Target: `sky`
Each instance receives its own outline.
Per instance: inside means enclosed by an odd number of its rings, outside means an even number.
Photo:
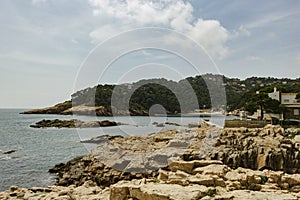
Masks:
[[[244,79],[251,76],[300,78],[300,0],[275,0],[271,1],[251,0],[226,0],[222,1],[212,0],[78,0],[0,0],[0,87],[1,91],[0,108],[32,108],[48,106],[67,100],[74,91],[97,84],[134,82],[141,79],[159,77],[175,80],[204,73],[219,73],[234,78]]]

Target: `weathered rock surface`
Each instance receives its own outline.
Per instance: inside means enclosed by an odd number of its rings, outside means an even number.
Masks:
[[[291,138],[290,131],[292,130],[285,130],[278,126],[273,126],[269,125],[264,128],[258,129],[248,129],[244,128],[234,129],[223,129],[215,146],[207,156],[211,159],[216,160],[220,160],[224,163],[233,168],[242,167],[246,168],[264,170],[262,169],[278,170],[290,173],[300,173],[300,154],[297,141]],[[294,133],[300,133],[300,129],[294,129]]]
[[[75,158],[71,160],[65,164],[62,163],[55,166],[48,171],[51,173],[57,173],[58,177],[56,184],[60,186],[76,185],[77,186],[83,185],[87,181],[91,181],[98,185],[99,187],[104,188],[116,183],[121,180],[127,180],[147,178],[157,177],[157,172],[135,173],[130,173],[117,170],[107,166],[102,163],[92,155],[88,153],[88,155]]]
[[[155,199],[159,200],[204,199],[249,199],[292,200],[300,199],[299,151],[297,147],[298,137],[292,138],[291,136],[297,134],[298,129],[285,130],[277,126],[270,126],[260,129],[249,129],[243,128],[222,130],[217,127],[204,127],[178,131],[165,131],[145,136],[131,136],[127,137],[115,136],[105,136],[99,137],[99,147],[95,149],[88,155],[76,158],[65,164],[58,164],[49,171],[58,174],[57,186],[46,188],[37,188],[25,189],[14,187],[10,190],[0,193],[0,199],[77,199],[146,200]]]
[[[278,126],[268,126],[260,129],[238,128],[229,128],[223,129],[214,126],[210,126],[209,123],[203,122],[200,128],[194,128],[187,130],[170,130],[146,136],[141,136],[117,137],[100,146],[93,150],[93,154],[104,163],[110,166],[118,166],[118,169],[130,171],[134,170],[143,169],[151,170],[166,167],[168,163],[167,160],[171,160],[180,156],[184,160],[189,161],[201,159],[214,160],[219,160],[230,167],[235,168],[241,167],[260,170],[268,169],[278,171],[283,171],[289,173],[300,173],[300,154],[299,141],[295,139],[291,138],[291,134],[300,133],[300,129],[289,130],[285,130]]]
[[[123,124],[112,121],[107,120],[99,121],[83,121],[75,119],[69,120],[61,120],[57,119],[53,120],[45,120],[45,119],[38,122],[34,125],[30,125],[30,127],[35,128],[46,128],[50,127],[59,128],[86,128],[105,127],[122,125]]]
[[[13,186],[8,190],[0,193],[0,199],[3,200],[24,199],[25,200],[48,200],[52,199],[63,200],[72,200],[76,199],[81,200],[81,199],[86,200],[99,200],[97,199],[105,200],[109,200],[109,189],[102,189],[91,182],[87,181],[84,185],[77,187],[73,185],[67,187],[57,186],[50,186],[47,188],[34,187],[29,189],[25,188],[18,188],[17,186]]]
[[[105,166],[90,155],[68,162],[67,166],[64,165],[58,166],[52,171],[57,171],[62,174],[64,180],[68,179],[70,182],[64,182],[65,186],[50,186],[47,188],[36,188],[26,189],[13,186],[8,191],[0,192],[0,199],[82,199],[125,200],[133,199],[138,200],[172,200],[219,199],[244,199],[295,200],[300,199],[300,191],[299,187],[300,179],[299,174],[288,174],[267,170],[260,171],[242,168],[232,169],[220,162],[204,160],[196,160],[189,162],[180,160],[174,161],[177,166],[193,166],[189,173],[171,167],[171,163],[169,163],[169,167],[163,170],[161,168],[157,173],[146,176],[146,174],[135,175],[131,174],[127,176]],[[195,173],[198,168],[204,169]],[[186,167],[181,168],[186,169]]]
[[[194,162],[176,161],[176,166],[183,166],[180,168],[190,171],[195,172],[197,164],[195,163],[205,163],[206,166],[198,173],[190,173],[184,172],[176,168],[169,167],[173,171],[165,170],[159,170],[159,176],[155,179],[147,179],[127,181],[121,181],[115,184],[110,187],[110,196],[111,200],[124,199],[160,199],[177,200],[184,199],[188,200],[199,199],[268,199],[272,200],[275,199],[279,200],[284,199],[296,199],[300,198],[299,190],[295,190],[295,186],[298,184],[299,176],[298,174],[291,175],[282,173],[280,176],[277,172],[268,170],[260,171],[256,171],[248,169],[240,168],[234,170],[220,163],[214,164],[210,164],[206,161],[198,160],[200,161]],[[286,188],[281,187],[285,184]],[[194,164],[191,170],[189,168]]]

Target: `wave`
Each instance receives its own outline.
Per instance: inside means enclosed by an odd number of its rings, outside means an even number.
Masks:
[[[0,160],[11,160],[13,158],[11,156],[5,155],[4,156],[0,156]]]

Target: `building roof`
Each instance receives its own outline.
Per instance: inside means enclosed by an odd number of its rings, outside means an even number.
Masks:
[[[297,93],[281,93],[281,95],[297,95]]]
[[[300,103],[298,104],[286,104],[284,105],[288,108],[300,108]]]

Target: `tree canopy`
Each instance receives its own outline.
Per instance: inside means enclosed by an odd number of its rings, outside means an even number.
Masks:
[[[237,109],[245,109],[252,113],[258,108],[264,111],[271,111],[275,113],[280,113],[279,102],[268,98],[267,93],[272,92],[276,86],[280,92],[298,92],[297,98],[300,99],[300,79],[290,80],[292,79],[262,78],[252,77],[245,80],[231,79],[221,75],[206,74],[201,76],[189,77],[178,82],[164,79],[158,79],[142,80],[132,84],[110,85],[106,84],[84,89],[72,94],[72,101],[73,105],[104,106],[109,109],[111,106],[112,96],[118,100],[121,109],[127,102],[130,110],[143,110],[147,111],[153,104],[160,104],[166,109],[167,113],[176,113],[183,112],[179,101],[183,101],[191,107],[186,107],[187,111],[191,111],[198,108],[202,109],[206,108],[208,109],[212,107],[212,103],[216,103],[222,105],[227,105],[227,110],[230,111]],[[197,97],[197,106],[193,106],[194,101],[191,97],[192,95],[189,86],[193,89],[192,93]],[[225,86],[226,98],[220,94]],[[256,91],[261,91],[257,95]],[[212,93],[208,88],[214,91]],[[214,102],[211,101],[213,97]]]

